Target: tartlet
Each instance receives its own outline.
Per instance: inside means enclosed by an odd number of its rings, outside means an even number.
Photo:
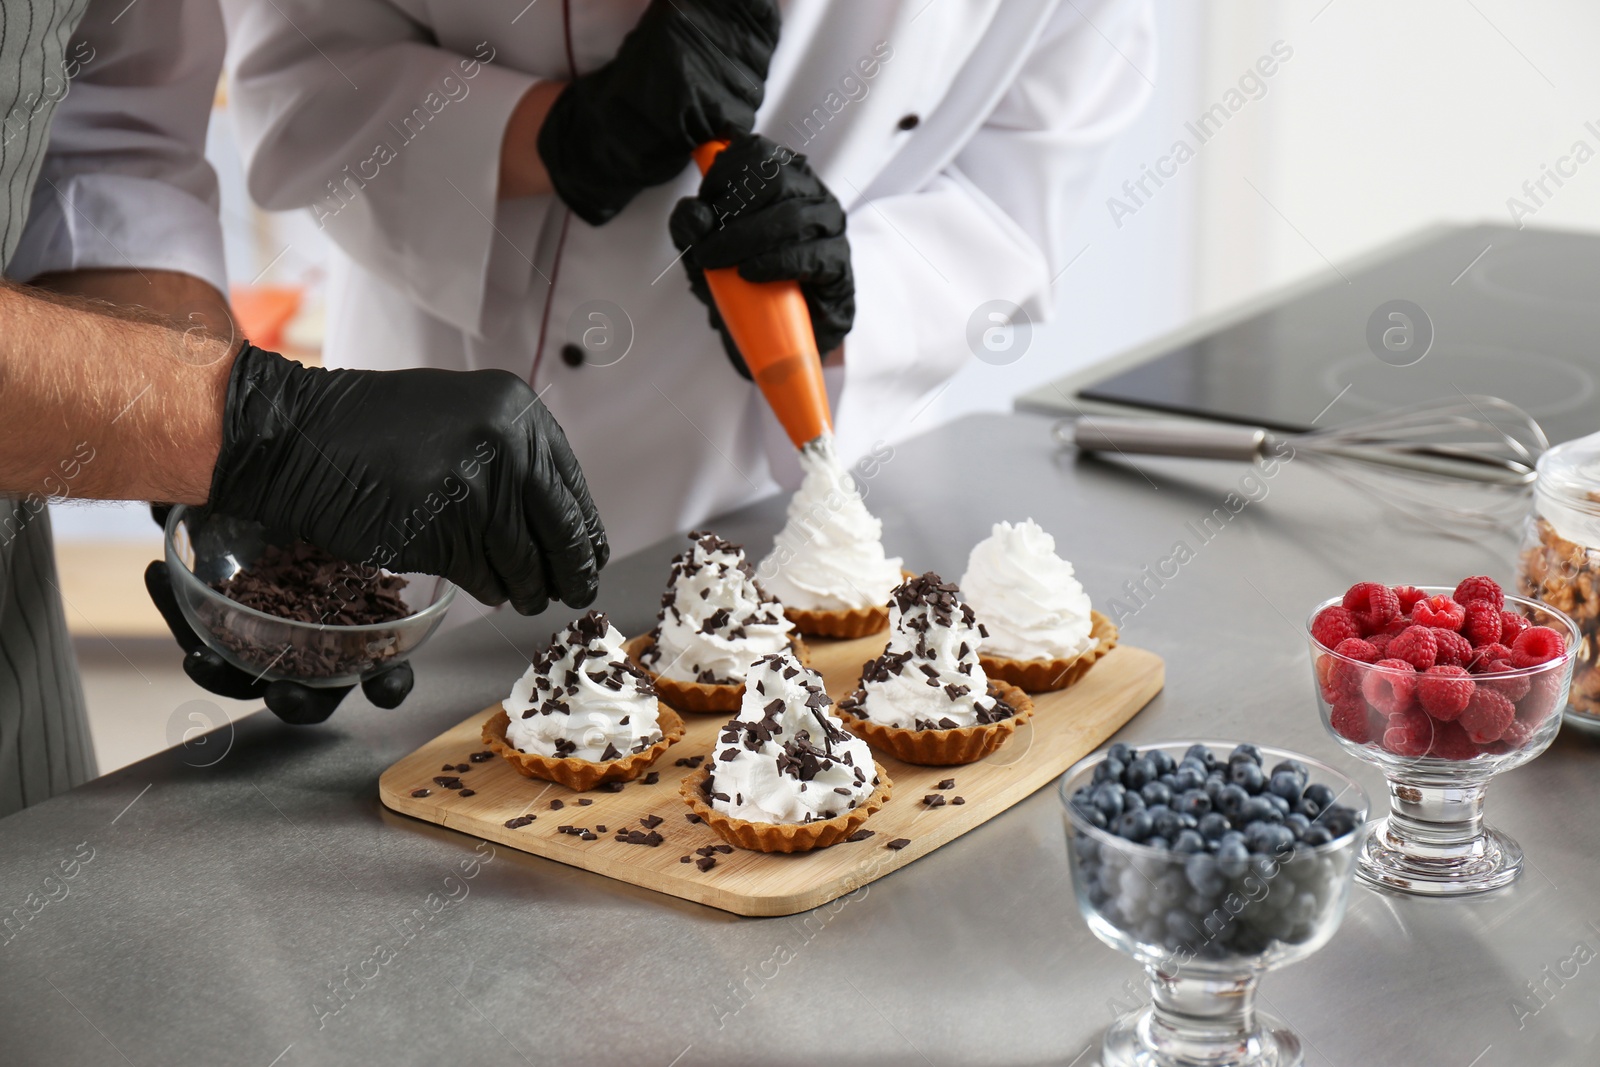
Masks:
[[[1065,658],[1021,660],[980,653],[980,663],[990,679],[1000,679],[1028,693],[1041,693],[1064,689],[1081,679],[1096,662],[1116,647],[1120,636],[1117,627],[1101,612],[1094,610],[1091,614],[1091,635],[1094,639],[1093,646],[1077,656]]]
[[[737,710],[745,690],[745,682],[729,683],[714,683],[678,680],[654,673],[645,664],[645,655],[655,642],[650,634],[644,634],[629,640],[624,647],[630,657],[650,678],[662,702],[682,712],[711,713],[723,713]],[[804,665],[809,665],[810,659],[809,651],[798,634],[791,634],[789,644],[798,661]]]
[[[481,736],[486,747],[508,761],[518,773],[526,777],[555,782],[577,791],[587,791],[605,783],[632,781],[642,776],[667,749],[682,738],[685,732],[685,722],[669,707],[661,705],[657,718],[663,734],[661,740],[644,750],[607,761],[593,761],[571,757],[555,758],[519,751],[505,738],[510,716],[503,708],[485,721]]]
[[[795,852],[830,846],[853,835],[888,799],[893,786],[883,768],[872,757],[870,746],[848,732],[832,711],[821,677],[784,652],[759,659],[751,668],[749,684],[739,710],[720,732],[707,763],[680,782],[680,793],[693,812],[718,835],[735,847],[766,852]]]
[[[991,679],[987,688],[988,695],[1011,709],[1011,714],[991,723],[944,729],[914,729],[886,726],[858,716],[851,707],[841,702],[841,716],[847,729],[870,744],[874,749],[887,752],[903,762],[926,766],[951,766],[975,762],[997,751],[1021,725],[1031,718],[1034,706],[1027,694],[1015,686]]]

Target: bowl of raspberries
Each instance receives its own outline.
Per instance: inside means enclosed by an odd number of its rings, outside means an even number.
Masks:
[[[1391,786],[1391,815],[1375,823],[1357,873],[1391,888],[1434,894],[1474,892],[1508,883],[1521,868],[1521,854],[1513,842],[1482,824],[1483,790],[1492,776],[1531,760],[1549,746],[1560,726],[1581,636],[1571,618],[1546,605],[1507,594],[1488,576],[1470,576],[1453,587],[1358,583],[1312,610],[1308,627],[1317,703],[1327,728],[1346,749],[1382,768]]]
[[[1300,1041],[1282,1022],[1254,1011],[1256,985],[1265,972],[1307,957],[1331,939],[1345,912],[1368,802],[1364,790],[1350,777],[1306,755],[1250,744],[1178,741],[1133,748],[1122,742],[1080,762],[1063,776],[1058,791],[1066,816],[1068,850],[1078,907],[1097,938],[1141,963],[1151,978],[1146,1009],[1123,1016],[1104,1036],[1102,1064],[1277,1064],[1301,1062]]]

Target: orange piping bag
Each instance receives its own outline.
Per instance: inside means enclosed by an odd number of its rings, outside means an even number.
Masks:
[[[705,277],[723,322],[760,390],[797,450],[831,431],[831,416],[818,350],[805,299],[796,281],[752,282],[740,277],[736,268],[706,269]],[[703,175],[728,142],[713,141],[700,145],[692,154]]]

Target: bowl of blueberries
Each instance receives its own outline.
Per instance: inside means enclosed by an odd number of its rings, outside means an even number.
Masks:
[[[1352,778],[1308,756],[1251,744],[1181,741],[1135,748],[1120,743],[1075,765],[1059,783],[1072,876],[1079,908],[1096,937],[1139,962],[1148,973],[1150,1004],[1116,1022],[1104,1035],[1103,1064],[1285,1065],[1303,1062],[1298,1038],[1280,1022],[1255,1010],[1256,983],[1265,971],[1305,958],[1330,940],[1344,915],[1369,804],[1366,794]]]

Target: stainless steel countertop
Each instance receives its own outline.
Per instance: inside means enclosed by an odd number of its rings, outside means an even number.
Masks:
[[[225,757],[203,768],[229,740],[214,734],[200,752],[172,749],[0,823],[0,1060],[8,1063],[297,1065],[315,1063],[814,1064],[1088,1064],[1112,1014],[1138,1005],[1137,967],[1093,938],[1073,905],[1058,803],[1049,788],[927,858],[817,912],[779,919],[741,919],[503,848],[474,850],[474,839],[385,812],[375,798],[378,773],[401,755],[501,695],[562,616],[528,621],[503,613],[441,636],[416,658],[418,689],[399,711],[374,710],[355,695],[325,727],[289,728],[263,712],[239,724]],[[1197,736],[1271,742],[1350,768],[1382,804],[1382,779],[1337,748],[1317,719],[1300,623],[1311,604],[1360,578],[1435,584],[1478,572],[1510,578],[1513,544],[1445,541],[1414,529],[1326,474],[1290,462],[1205,544],[1195,531],[1248,471],[1225,464],[1148,459],[1135,468],[1055,452],[1043,417],[971,417],[901,445],[869,485],[869,505],[885,520],[887,545],[914,566],[959,577],[969,548],[996,519],[1032,516],[1053,532],[1101,609],[1185,540],[1195,554],[1124,623],[1124,637],[1167,658],[1167,689],[1119,735],[1130,743]],[[1525,846],[1529,870],[1513,888],[1473,900],[1412,900],[1357,887],[1343,929],[1320,954],[1263,980],[1263,999],[1305,1037],[1311,1065],[1590,1065],[1600,1059],[1599,745],[1566,729],[1546,755],[1491,787],[1488,817]],[[676,541],[613,563],[599,602],[628,633],[648,626]],[[714,524],[760,554],[781,522],[782,501],[771,500]]]

